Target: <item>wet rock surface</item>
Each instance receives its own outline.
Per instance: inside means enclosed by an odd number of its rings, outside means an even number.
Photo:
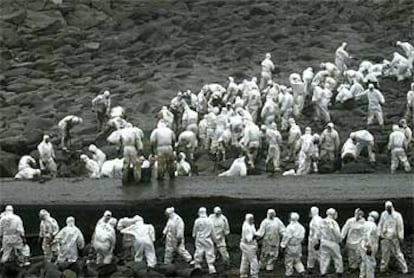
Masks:
[[[206,1],[193,0],[189,1],[66,0],[57,6],[53,1],[33,0],[3,0],[0,21],[1,62],[0,89],[0,148],[15,162],[19,156],[32,152],[38,142],[38,134],[49,133],[57,140],[58,134],[56,127],[58,121],[68,114],[75,114],[86,119],[81,129],[75,131],[75,147],[84,150],[92,140],[101,145],[105,142],[95,139],[95,118],[91,111],[90,102],[95,95],[106,89],[112,90],[114,103],[126,107],[130,121],[147,131],[155,127],[154,112],[167,103],[178,90],[190,89],[197,92],[205,82],[224,83],[229,74],[239,80],[259,74],[259,63],[264,52],[272,52],[277,68],[275,78],[277,82],[286,83],[289,74],[309,66],[318,66],[321,61],[333,61],[334,51],[342,41],[347,41],[354,58],[353,67],[365,58],[378,63],[396,51],[395,41],[412,39],[412,18],[413,2],[408,0],[388,1]],[[404,114],[405,98],[410,83],[387,80],[381,84],[387,103],[384,107],[387,129]],[[350,130],[365,127],[366,103],[360,103],[349,111],[336,105],[332,106],[332,116],[344,141]],[[299,120],[300,125],[309,125],[316,131],[321,131],[322,126],[311,121],[312,109],[306,109],[305,117]],[[0,176],[12,176],[14,173],[2,158]],[[381,131],[373,130],[380,150],[387,138]],[[386,169],[387,159],[379,159],[379,170]],[[65,167],[72,167],[78,161],[63,161]],[[27,136],[33,130],[37,136]],[[200,174],[212,174],[210,169]]]

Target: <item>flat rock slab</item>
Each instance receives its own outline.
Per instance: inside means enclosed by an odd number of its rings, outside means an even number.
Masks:
[[[155,182],[136,186],[122,187],[120,180],[107,179],[93,180],[80,178],[76,179],[57,179],[43,183],[2,179],[0,186],[1,203],[32,205],[39,204],[43,205],[64,204],[73,205],[80,204],[89,205],[105,203],[109,205],[124,204],[152,200],[166,200],[196,198],[222,198],[260,200],[269,200],[277,202],[304,203],[324,202],[331,203],[336,201],[347,202],[375,201],[389,199],[414,199],[414,174],[400,174],[396,175],[384,174],[333,175],[312,175],[300,177],[263,176],[233,177],[197,177],[177,178],[173,181]]]

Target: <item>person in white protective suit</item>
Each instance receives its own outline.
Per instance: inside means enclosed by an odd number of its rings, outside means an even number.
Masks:
[[[403,219],[400,213],[395,210],[392,202],[388,201],[385,204],[385,211],[382,212],[379,222],[378,227],[378,231],[380,239],[382,255],[381,256],[380,271],[384,273],[387,269],[389,263],[390,255],[393,254],[397,261],[401,269],[402,273],[407,273],[408,271],[407,265],[403,254],[400,249],[400,244],[402,244],[404,240],[404,224]]]
[[[363,83],[364,81],[364,76],[362,72],[355,70],[349,69],[344,72],[344,77],[346,81],[348,84],[352,84],[354,82],[352,81],[357,81],[359,83]]]
[[[89,178],[97,179],[100,178],[100,169],[99,164],[95,161],[87,157],[87,155],[83,154],[81,155],[80,156],[80,160],[85,164],[85,168],[87,171]]]
[[[403,132],[398,125],[392,125],[392,132],[389,137],[388,149],[391,153],[391,172],[393,175],[396,171],[400,163],[400,161],[403,166],[406,173],[411,171],[411,167],[406,154],[406,149],[408,145],[407,142],[407,138]]]
[[[37,146],[37,149],[39,153],[39,161],[40,169],[49,173],[54,177],[56,177],[57,173],[57,167],[55,161],[55,154],[53,146],[48,135],[44,135],[43,137],[43,141]]]
[[[259,88],[258,84],[257,83],[257,77],[252,77],[250,81],[248,79],[246,82],[247,90],[249,91],[256,90],[260,91]]]
[[[252,117],[253,122],[257,122],[257,118],[259,113],[262,106],[261,96],[259,90],[254,90],[256,89],[249,91],[246,107]]]
[[[233,103],[238,93],[239,89],[238,85],[234,82],[234,78],[232,77],[228,77],[229,82],[227,87],[226,94],[226,95],[223,100],[227,103]]]
[[[340,140],[339,135],[335,128],[334,129],[334,125],[331,121],[324,130],[321,135],[319,144],[320,146],[320,160],[326,161],[330,161],[332,162],[336,160],[336,156],[339,150],[340,144]]]
[[[259,229],[257,232],[257,236],[262,239],[262,245],[260,257],[260,269],[266,269],[266,271],[271,271],[274,269],[274,265],[279,255],[279,247],[281,239],[285,232],[285,226],[280,219],[276,217],[276,213],[274,209],[268,209],[267,213],[267,217],[261,222]]]
[[[109,119],[106,124],[107,130],[119,130],[125,128],[128,124],[128,122],[124,119],[120,117],[114,117]]]
[[[218,176],[246,176],[247,174],[247,167],[245,161],[245,156],[243,156],[234,160],[231,166],[228,170],[224,172],[219,174]]]
[[[73,115],[69,115],[65,117],[58,123],[58,127],[61,133],[61,148],[65,150],[71,145],[71,132],[70,134],[71,129],[75,126],[83,123],[83,119],[79,117]]]
[[[257,234],[256,229],[254,223],[254,215],[249,213],[245,215],[245,220],[242,226],[241,239],[240,243],[240,247],[242,254],[240,268],[240,278],[245,278],[249,277],[254,278],[259,278],[259,265],[257,255],[257,251],[258,247],[257,242]]]
[[[315,246],[319,245],[319,241],[321,230],[322,222],[323,218],[319,216],[319,208],[315,206],[310,208],[310,212],[311,220],[309,224],[308,246],[308,250],[307,267],[309,274],[312,274],[316,262],[320,263],[320,252],[319,250],[315,250]]]
[[[411,126],[413,126],[414,128],[414,82],[412,83],[411,84],[411,88],[407,93],[407,97],[406,114],[406,118],[410,120],[411,120]]]
[[[176,176],[191,176],[191,166],[186,159],[186,155],[182,152],[180,152],[178,156],[178,160],[177,167]]]
[[[312,83],[314,76],[313,68],[309,67],[305,69],[302,74],[302,78],[304,83],[305,96],[311,95],[312,93]]]
[[[227,128],[221,131],[220,132],[220,136],[218,139],[218,144],[216,154],[217,159],[224,161],[226,160],[226,155],[227,149],[231,144],[231,140],[232,142],[233,135],[230,129],[230,127],[227,127]]]
[[[171,178],[175,173],[175,159],[174,154],[175,136],[174,132],[163,123],[158,123],[157,128],[153,130],[150,137],[150,141],[153,151],[158,157],[158,178],[161,179],[164,177],[164,173],[168,172]]]
[[[123,181],[126,181],[128,176],[128,168],[133,168],[133,174],[135,182],[139,182],[141,179],[141,163],[139,159],[139,154],[143,149],[143,145],[142,141],[143,137],[143,133],[141,129],[131,126],[133,125],[129,125],[125,128],[120,131],[119,141],[120,145],[123,150],[124,165],[123,166]]]
[[[13,177],[17,180],[32,180],[40,176],[41,174],[41,170],[39,169],[35,169],[30,167],[26,167],[21,170],[19,170],[17,174]]]
[[[57,251],[58,253],[57,245],[53,241],[59,231],[59,226],[57,222],[54,218],[50,216],[49,212],[42,208],[39,213],[39,217],[41,221],[40,223],[39,236],[39,241],[41,241],[44,258],[45,262],[50,262],[54,261],[57,257]]]
[[[341,150],[341,159],[343,164],[345,164],[350,161],[353,161],[357,159],[357,147],[353,139],[352,138],[348,138],[345,142]]]
[[[116,229],[122,234],[122,259],[126,261],[128,261],[132,260],[135,254],[135,249],[134,245],[135,239],[133,235],[129,233],[122,233],[123,230],[135,224],[141,217],[138,215],[133,216],[135,217],[130,218],[126,217],[119,219]]]
[[[207,96],[208,92],[206,88],[203,87],[197,95],[197,107],[196,111],[198,112],[200,116],[203,115],[205,115],[207,113],[208,105],[208,100]]]
[[[95,113],[96,111],[97,121],[97,128],[98,132],[101,131],[109,117],[111,108],[111,97],[110,93],[107,89],[103,94],[96,96],[92,101],[92,109]]]
[[[85,243],[84,238],[82,233],[75,225],[75,218],[71,216],[66,219],[66,226],[62,229],[59,232],[56,236],[54,240],[58,245],[58,253],[57,262],[58,264],[69,263],[75,263],[78,259],[78,250],[84,249]]]
[[[17,261],[20,266],[24,266],[30,265],[29,259],[30,255],[30,251],[27,247],[25,236],[25,232],[22,219],[18,215],[14,214],[14,210],[12,206],[7,205],[4,212],[1,214],[0,221],[0,237],[2,240],[1,248],[2,250],[2,254],[0,262],[2,264],[10,261],[10,257],[13,251],[17,257]]]
[[[115,228],[117,222],[115,218],[109,217],[108,222],[97,223],[92,240],[92,245],[96,252],[96,264],[111,264],[113,256],[113,252],[115,248],[116,242],[116,235]]]
[[[350,90],[350,86],[347,84],[341,84],[337,89],[338,94],[337,94],[335,98],[335,102],[340,103],[344,103],[353,98],[353,96]]]
[[[312,82],[312,86],[314,87],[316,86],[323,87],[327,78],[329,78],[329,72],[326,70],[319,70],[314,76]],[[314,89],[315,88],[312,88],[312,92]]]
[[[103,165],[106,160],[106,156],[104,152],[98,148],[94,144],[90,144],[92,145],[89,145],[88,149],[92,154],[92,160],[93,160],[98,163],[98,164],[100,168],[101,169]]]
[[[290,222],[286,229],[282,239],[281,246],[282,249],[285,249],[285,276],[292,276],[295,269],[303,277],[305,273],[305,269],[303,264],[301,260],[302,254],[302,242],[305,237],[305,229],[299,222],[299,214],[293,211],[290,215]]]
[[[367,125],[372,125],[375,117],[382,128],[384,126],[384,122],[382,109],[381,104],[382,106],[385,102],[384,96],[382,94],[379,90],[375,89],[374,85],[371,82],[368,87],[368,90],[366,90],[357,96],[358,97],[364,96],[366,95],[368,99],[368,112]]]
[[[36,166],[36,162],[34,158],[29,155],[23,155],[19,161],[18,167],[18,171],[20,171],[26,168],[34,168],[32,167]]]
[[[186,104],[188,104],[191,109],[195,111],[197,108],[198,103],[198,99],[197,96],[188,89],[183,93],[183,97],[186,102]]]
[[[360,130],[350,133],[350,137],[353,141],[356,146],[356,151],[355,155],[357,159],[358,158],[360,154],[360,153],[366,146],[368,153],[370,163],[375,162],[375,154],[373,151],[374,143],[375,145],[374,137],[369,131],[365,130]]]
[[[279,109],[278,105],[271,96],[267,96],[264,104],[260,114],[262,123],[263,123],[267,126],[279,119],[278,118],[279,113]]]
[[[304,136],[302,135],[299,142],[300,148],[299,155],[298,153],[297,166],[298,168],[296,172],[297,175],[306,175],[310,173],[312,164],[312,159],[315,152],[315,147],[314,136],[312,135],[312,131],[310,127],[306,127]]]
[[[335,209],[331,208],[326,211],[326,218],[322,219],[321,232],[319,238],[320,239],[319,244],[315,246],[316,250],[320,250],[320,271],[322,277],[326,277],[329,266],[332,258],[333,259],[336,272],[338,276],[342,277],[343,269],[343,262],[339,243],[341,242],[341,233],[340,228],[338,224],[335,219],[337,218],[337,213]]]
[[[270,53],[266,53],[265,55],[265,59],[261,62],[261,74],[260,85],[259,87],[261,91],[266,85],[268,81],[272,79],[272,73],[275,69],[275,66],[271,59],[271,55]]]
[[[412,74],[410,68],[411,67],[412,70],[412,65],[410,66],[409,63],[409,59],[408,59],[402,55],[397,52],[393,52],[393,58],[391,62],[385,61],[383,62],[385,70],[384,71],[384,75],[387,76],[395,76],[397,79],[397,81],[402,81],[407,78],[411,78]],[[411,56],[411,61],[412,63],[413,59]]]
[[[411,144],[413,140],[413,134],[412,130],[408,125],[406,119],[405,120],[404,118],[399,121],[399,125],[398,125],[401,131],[405,135],[406,141],[406,146],[407,151],[411,149]]]
[[[294,119],[290,118],[288,122],[289,122],[289,126],[290,126],[288,134],[288,145],[289,153],[286,159],[287,160],[291,160],[296,161],[296,154],[299,147],[299,141],[302,135],[302,133],[299,125],[297,125]]]
[[[266,141],[268,145],[268,150],[266,160],[266,165],[270,163],[271,162],[272,163],[273,171],[280,171],[280,151],[281,153],[280,147],[282,144],[282,137],[280,133],[277,129],[277,127],[276,123],[272,123],[266,130]]]
[[[134,240],[133,246],[135,251],[134,258],[134,262],[142,262],[145,258],[147,266],[150,268],[155,268],[157,262],[155,250],[154,246],[155,238],[155,230],[153,225],[149,224],[145,224],[143,217],[137,216],[134,224],[120,231],[123,235],[127,234],[133,236]]]
[[[347,68],[347,64],[349,60],[351,57],[347,51],[346,52],[347,43],[345,42],[343,42],[340,47],[337,48],[335,52],[335,64],[341,72],[341,73],[345,71]]]
[[[335,64],[328,62],[323,62],[325,63],[321,63],[320,66],[321,69],[324,70],[328,71],[329,76],[337,80],[341,73],[337,66]]]
[[[182,119],[181,128],[184,130],[191,130],[196,136],[198,132],[198,125],[197,127],[198,121],[198,113],[190,108],[188,105],[185,105],[184,110],[182,117]]]
[[[375,256],[378,249],[379,240],[378,237],[378,230],[377,226],[375,222],[379,217],[378,212],[372,210],[369,215],[365,224],[363,238],[359,247],[360,256],[362,260],[360,266],[360,273],[359,278],[375,278],[376,259]]]
[[[290,89],[284,87],[283,86],[281,91],[283,96],[281,104],[281,111],[282,117],[281,130],[285,131],[288,127],[288,120],[292,117],[293,113],[293,102],[294,104],[292,93],[291,95]]]
[[[206,207],[201,207],[198,211],[198,217],[195,221],[193,226],[192,235],[195,240],[194,266],[197,269],[201,269],[201,265],[204,260],[204,256],[208,266],[209,274],[213,274],[217,272],[214,265],[215,259],[215,252],[213,240],[214,235],[213,228],[213,223],[207,215]]]
[[[172,112],[174,116],[175,126],[176,129],[180,129],[181,128],[180,125],[181,124],[180,120],[182,119],[182,115],[184,108],[186,104],[185,99],[184,101],[182,92],[178,92],[176,97],[175,97],[172,99],[169,108],[170,106],[170,111]]]
[[[360,95],[366,90],[364,88],[361,84],[361,83],[354,79],[353,78],[352,84],[349,90],[349,91],[352,96],[352,98],[356,98],[354,99],[358,100]]]
[[[217,125],[217,116],[219,113],[219,109],[217,108],[213,108],[207,115],[207,127],[206,131],[207,149],[210,150],[212,144],[213,146],[217,143],[214,142],[215,138],[215,133]]]
[[[196,150],[198,146],[198,142],[196,134],[192,131],[188,130],[181,132],[179,136],[175,147],[179,151],[184,152],[190,161],[191,162],[193,161],[194,157],[194,153]]]
[[[226,242],[226,238],[230,233],[230,229],[227,217],[223,215],[222,211],[220,207],[214,207],[214,213],[209,216],[210,221],[212,222],[213,228],[213,232],[214,236],[212,237],[216,248],[221,257],[222,260],[226,268],[230,266],[230,258],[229,254],[227,250]]]
[[[294,102],[293,109],[293,114],[295,117],[299,117],[304,107],[305,99],[306,95],[305,94],[305,85],[303,81],[302,83],[301,76],[297,73],[292,73],[289,77],[289,79],[290,85],[292,89]]]
[[[267,86],[262,92],[262,97],[268,98],[268,97],[272,98],[274,102],[278,103],[279,95],[279,85],[271,80],[269,80]]]
[[[165,213],[168,218],[166,225],[163,231],[164,239],[165,237],[165,245],[164,264],[172,264],[175,252],[177,252],[188,263],[192,261],[192,257],[185,247],[185,243],[184,232],[185,225],[183,219],[179,215],[175,213],[175,209],[172,207],[166,209]]]
[[[327,88],[322,88],[319,86],[315,86],[313,89],[313,93],[312,102],[314,103],[315,107],[315,120],[319,120],[325,122],[330,122],[331,120],[330,114],[328,108],[331,103],[332,92]]]
[[[169,110],[167,106],[163,106],[159,112],[158,112],[157,116],[158,120],[163,120],[165,123],[169,128],[173,128],[174,122],[174,114]]]
[[[407,58],[408,68],[409,70],[413,71],[414,61],[414,46],[408,42],[405,42],[397,41],[396,44],[398,46],[402,49]]]
[[[362,259],[359,251],[360,245],[364,235],[365,223],[366,222],[363,216],[363,211],[359,208],[355,210],[355,215],[347,220],[344,225],[341,231],[342,240],[346,240],[346,244],[345,244],[347,252],[348,262],[349,267],[351,271],[355,271],[359,268]]]
[[[249,164],[251,168],[255,168],[255,161],[259,150],[260,144],[260,137],[261,133],[259,128],[254,122],[250,121],[245,121],[245,127],[243,133],[243,137],[240,142],[240,144],[243,148],[247,156],[248,160],[248,164]]]
[[[207,115],[204,115],[203,117],[198,124],[198,137],[200,144],[200,146],[203,150],[207,150],[208,148],[207,141],[208,143],[207,136]]]
[[[239,142],[243,134],[243,121],[241,116],[237,114],[235,114],[229,118],[229,122],[231,134],[231,145],[236,147],[239,146]]]
[[[215,108],[219,109],[224,105],[223,101],[219,92],[213,92],[208,102],[208,110],[214,109]]]
[[[120,178],[122,176],[123,160],[124,159],[120,159],[116,158],[114,159],[105,161],[102,166],[101,171],[101,177],[105,177],[112,178],[116,177]]]
[[[125,108],[121,106],[116,106],[110,109],[110,118],[115,118],[119,117],[121,118],[125,118],[126,114]]]

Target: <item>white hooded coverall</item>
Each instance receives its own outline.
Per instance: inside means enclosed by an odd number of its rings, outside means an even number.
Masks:
[[[302,242],[305,236],[305,228],[296,220],[292,219],[290,224],[286,228],[286,230],[281,243],[281,247],[285,248],[285,276],[292,276],[294,272],[294,268],[298,273],[304,273],[305,269],[301,261],[302,253]]]
[[[308,248],[307,268],[314,268],[316,261],[320,262],[320,251],[315,249],[316,244],[319,242],[318,238],[320,237],[322,221],[323,219],[318,215],[313,215],[311,220],[309,224]]]
[[[217,272],[214,265],[215,259],[215,253],[213,239],[214,235],[213,228],[213,224],[211,220],[207,216],[205,209],[203,211],[199,211],[199,218],[196,219],[194,223],[192,235],[195,240],[195,251],[194,256],[195,268],[200,268],[203,261],[203,257],[205,257],[208,267],[210,275]]]
[[[116,240],[115,226],[116,220],[112,219],[107,222],[101,222],[96,225],[94,235],[92,240],[92,244],[97,254],[96,261],[97,264],[109,264],[112,262],[113,252],[115,248]],[[114,221],[113,224],[109,222]]]
[[[230,234],[230,230],[228,221],[226,217],[222,214],[221,213],[218,217],[216,214],[211,214],[209,217],[213,225],[213,232],[214,234],[213,239],[217,249],[225,264],[228,264],[230,259],[226,244],[226,236]]]
[[[59,246],[59,251],[57,261],[57,263],[66,263],[64,262],[73,263],[78,260],[78,249],[83,249],[85,245],[84,237],[81,231],[75,226],[74,221],[67,221],[67,226],[65,227],[56,235],[55,240]]]
[[[53,242],[54,237],[56,236],[59,231],[59,226],[56,220],[52,217],[50,215],[47,211],[41,210],[40,214],[44,215],[42,221],[41,219],[40,227],[39,236],[42,240],[42,248],[45,260],[45,261],[50,262],[51,262],[55,254],[57,254],[57,246]]]
[[[39,154],[39,160],[40,168],[41,170],[45,170],[49,172],[54,176],[56,176],[57,172],[57,168],[56,164],[54,160],[55,159],[55,155],[52,143],[50,141],[46,143],[45,138],[43,140],[37,147]]]
[[[382,255],[381,253],[381,260],[380,269],[382,272],[385,271],[388,266],[390,256],[392,253],[395,257],[403,273],[408,273],[407,265],[403,254],[400,248],[400,242],[403,242],[404,238],[404,226],[403,219],[400,213],[396,211],[393,207],[390,215],[386,210],[381,215],[380,220],[378,226],[378,231],[380,238]]]
[[[374,219],[370,216],[369,217],[365,224],[364,231],[364,235],[359,248],[360,253],[362,261],[360,265],[360,274],[359,278],[375,278],[375,274],[376,262],[375,256],[378,249],[378,231],[377,226]],[[370,255],[366,253],[369,247],[371,253]]]
[[[375,155],[372,149],[373,149],[374,145],[374,138],[373,136],[369,131],[365,130],[360,130],[352,133],[350,134],[355,136],[354,140],[356,144],[356,157],[359,157],[360,153],[364,147],[367,147],[368,154],[370,163],[371,162],[375,162]]]
[[[247,278],[249,275],[249,268],[250,270],[250,278],[258,278],[259,269],[259,265],[256,252],[258,247],[256,239],[257,233],[254,224],[250,224],[248,221],[249,218],[253,218],[253,215],[247,214],[245,222],[243,223],[241,237],[240,248],[242,252],[241,262],[240,267],[240,278]]]
[[[1,263],[4,263],[8,261],[13,250],[17,251],[18,256],[22,255],[24,247],[23,238],[25,235],[25,233],[22,220],[19,216],[13,213],[13,211],[7,211],[2,214],[0,221],[0,236],[2,239],[2,252]]]
[[[164,236],[166,237],[165,242],[165,247],[164,264],[171,264],[173,261],[174,253],[176,252],[186,260],[184,261],[190,262],[192,259],[192,257],[185,247],[184,230],[184,222],[180,216],[173,212],[170,215],[166,225],[163,231]]]
[[[134,261],[137,262],[142,262],[145,256],[146,262],[148,267],[153,268],[155,267],[157,262],[155,250],[154,246],[155,238],[155,230],[153,226],[149,224],[145,224],[142,218],[138,218],[136,223],[122,230],[121,233],[126,234],[130,234],[134,236],[134,248],[135,252]]]
[[[359,249],[362,240],[364,235],[365,219],[361,217],[358,221],[354,216],[346,221],[341,231],[342,239],[346,239],[346,246],[348,258],[348,264],[351,269],[356,269],[360,266],[361,260]]]
[[[398,167],[400,162],[402,163],[406,172],[409,172],[411,169],[410,165],[408,161],[405,149],[407,139],[403,132],[399,129],[396,129],[390,134],[389,139],[388,149],[391,151],[391,173],[394,173]]]
[[[339,244],[341,241],[341,237],[340,228],[337,222],[329,216],[322,220],[320,243],[320,269],[321,275],[325,275],[327,272],[332,258],[334,261],[335,269],[337,273],[343,273],[343,262],[340,248]]]
[[[276,128],[271,127],[266,130],[266,139],[268,143],[268,151],[266,160],[266,164],[267,164],[272,161],[273,170],[276,171],[280,170],[280,146],[282,143],[282,137],[280,133]]]
[[[260,264],[261,268],[265,268],[269,271],[273,270],[275,263],[278,258],[279,254],[279,249],[280,241],[282,237],[285,232],[285,226],[279,218],[275,216],[271,218],[268,211],[268,217],[262,221],[259,228],[257,232],[258,236],[262,238],[262,245],[260,257]]]

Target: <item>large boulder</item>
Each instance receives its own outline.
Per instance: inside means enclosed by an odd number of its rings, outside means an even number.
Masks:
[[[59,11],[55,10],[44,11],[40,12],[36,11],[31,11],[27,11],[27,16],[24,25],[29,28],[34,32],[42,31],[43,30],[48,29],[49,31],[53,30],[57,30],[66,24],[65,20]]]

